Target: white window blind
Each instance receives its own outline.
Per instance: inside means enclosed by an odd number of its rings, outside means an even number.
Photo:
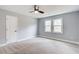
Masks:
[[[53,22],[53,32],[56,33],[63,33],[63,27],[62,18],[58,18],[60,19],[54,19]]]
[[[46,20],[45,23],[45,32],[51,32],[51,20]]]

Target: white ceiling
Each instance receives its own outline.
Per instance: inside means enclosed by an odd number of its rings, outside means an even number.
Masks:
[[[25,15],[30,16],[36,18],[40,18],[50,16],[59,14],[64,13],[75,11],[78,11],[79,9],[79,5],[39,5],[40,10],[44,11],[46,13],[42,14],[38,13],[40,14],[30,13],[29,12],[33,10],[33,5],[0,5],[0,8],[3,9],[11,11]]]

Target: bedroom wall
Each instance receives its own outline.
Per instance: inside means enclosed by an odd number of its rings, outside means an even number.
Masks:
[[[37,31],[37,20],[33,18],[26,16],[19,16],[18,27],[18,37],[19,41],[21,39],[28,39],[34,37],[36,37]]]
[[[17,32],[18,36],[17,34],[18,39],[16,40],[28,39],[36,36],[37,23],[36,19],[32,18],[28,16],[23,15],[13,12],[8,11],[6,10],[0,9],[0,44],[6,43],[7,39],[6,41],[6,34],[5,36],[6,32],[5,29],[6,31],[6,24],[5,26],[6,19],[6,15],[8,15],[17,16],[18,18],[18,31]]]
[[[79,11],[74,12],[66,13],[63,14],[52,16],[38,19],[38,31],[37,36],[41,37],[52,38],[50,39],[56,38],[64,40],[72,41],[77,42],[79,42]],[[63,34],[59,34],[51,32],[52,33],[48,33],[44,32],[44,24],[45,20],[49,20],[54,21],[52,20],[57,18],[63,18],[63,27],[64,31],[63,29]],[[51,30],[52,30],[52,29],[51,28]]]

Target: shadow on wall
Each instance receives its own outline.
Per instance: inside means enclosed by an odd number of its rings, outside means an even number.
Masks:
[[[33,24],[27,27],[22,28],[19,32],[18,35],[19,36],[18,39],[28,39],[34,37],[36,37],[37,28],[36,24]]]

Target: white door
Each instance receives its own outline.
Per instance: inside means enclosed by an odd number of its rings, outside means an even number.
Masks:
[[[17,17],[13,16],[11,16],[7,15],[6,18],[6,39],[7,43],[16,42],[17,36]]]

